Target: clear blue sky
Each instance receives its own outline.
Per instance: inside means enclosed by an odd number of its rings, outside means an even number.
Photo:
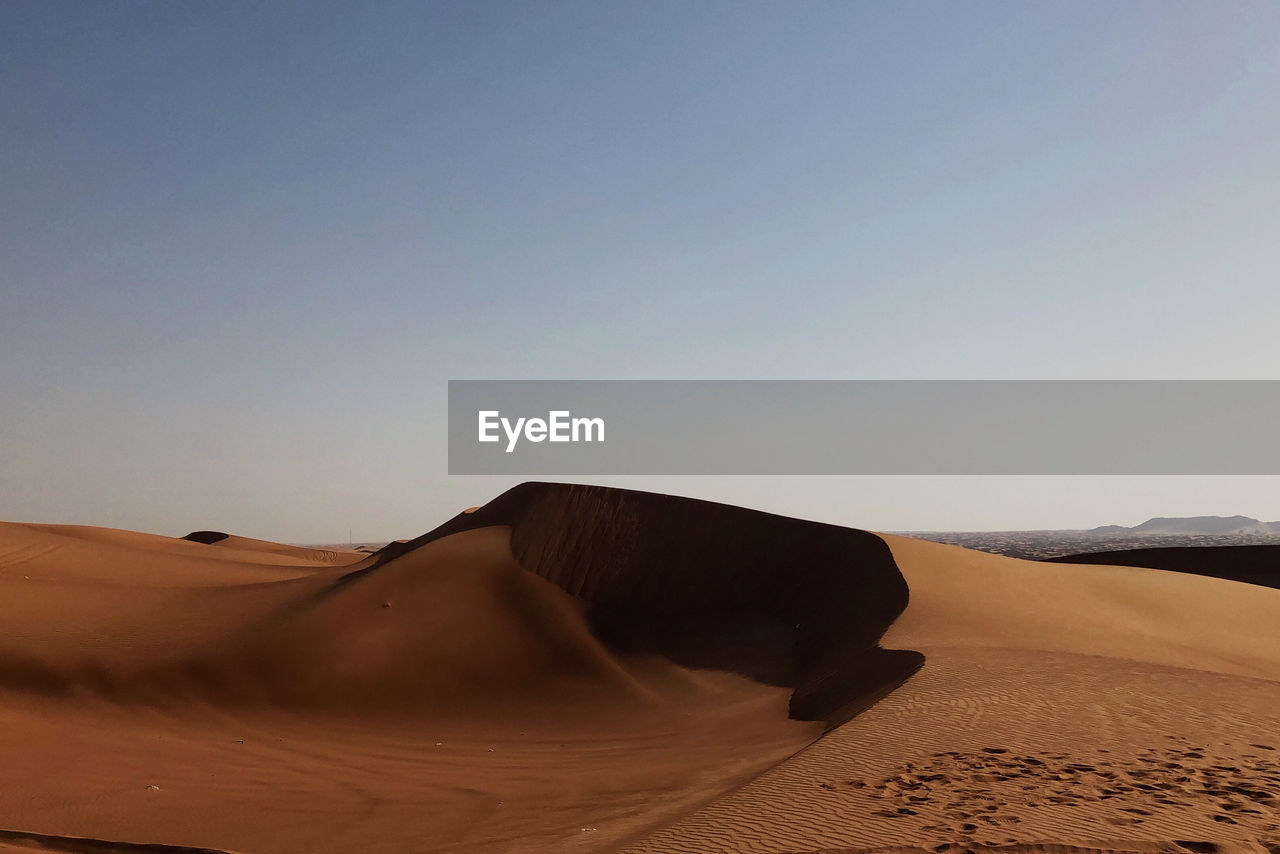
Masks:
[[[203,526],[292,541],[412,536],[509,485],[501,479],[447,477],[443,429],[446,380],[469,378],[1276,378],[1280,347],[1280,4],[1268,2],[414,3],[30,2],[0,4],[0,518],[119,526],[175,534]],[[1280,520],[1277,479],[637,478],[619,482],[880,529],[1079,526],[1185,513],[1242,513]]]

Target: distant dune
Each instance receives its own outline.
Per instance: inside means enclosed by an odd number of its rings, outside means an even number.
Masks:
[[[351,852],[796,852],[992,850],[1013,851],[1276,851],[1280,846],[1280,591],[1149,569],[1030,562],[671,496],[562,484],[523,484],[417,538],[394,542],[372,555],[334,547],[312,549],[199,530],[182,539],[87,527],[0,523],[0,849],[80,851]]]
[[[1055,562],[1082,564],[1142,567],[1180,572],[1231,580],[1280,589],[1280,545],[1239,545],[1235,546],[1174,547],[1141,548],[1124,550],[1093,552],[1046,559]]]

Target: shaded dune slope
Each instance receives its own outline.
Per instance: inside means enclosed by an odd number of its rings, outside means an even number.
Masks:
[[[521,566],[584,602],[593,633],[621,653],[656,653],[683,665],[727,670],[793,690],[789,713],[797,719],[840,723],[906,679],[924,662],[919,652],[880,649],[877,641],[908,604],[908,589],[886,543],[875,534],[698,500],[620,489],[564,484],[526,483],[412,541],[387,545],[370,564],[347,575],[348,583],[383,570],[421,548],[458,532],[496,525],[509,526],[511,550]]]
[[[1048,558],[1046,562],[1137,567],[1179,572],[1241,582],[1280,589],[1280,545],[1256,545],[1159,547],[1095,552]]]

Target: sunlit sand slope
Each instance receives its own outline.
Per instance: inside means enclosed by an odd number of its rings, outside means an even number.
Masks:
[[[1015,851],[1254,851],[1280,851],[1280,592],[1215,579],[1146,570],[1025,562],[907,538],[885,536],[911,589],[911,605],[884,637],[884,643],[924,651],[928,662],[909,682],[862,715],[736,792],[629,846],[636,852],[805,852],[990,850]]]

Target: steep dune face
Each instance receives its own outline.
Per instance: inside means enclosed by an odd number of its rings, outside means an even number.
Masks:
[[[790,710],[795,718],[838,724],[905,679],[924,660],[917,652],[880,649],[877,641],[908,604],[908,589],[884,540],[870,533],[708,502],[627,490],[563,484],[525,483],[417,539],[388,546],[364,573],[459,531],[498,524],[511,528],[511,548],[520,565],[585,602],[594,631],[617,650],[660,654],[682,664],[728,670],[794,689]]]

